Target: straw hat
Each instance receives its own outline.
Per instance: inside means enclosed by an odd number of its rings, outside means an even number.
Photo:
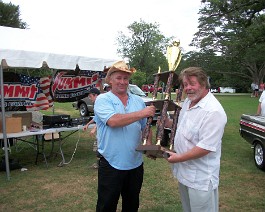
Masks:
[[[129,69],[127,65],[124,61],[117,61],[119,62],[115,62],[110,68],[106,68],[102,71],[107,72],[106,79],[107,84],[109,81],[110,75],[114,73],[115,72],[119,72],[117,71],[129,73],[130,75],[135,72],[136,72],[136,69],[135,68],[131,68]]]

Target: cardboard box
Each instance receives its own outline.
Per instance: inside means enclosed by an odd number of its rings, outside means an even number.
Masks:
[[[22,118],[20,117],[6,117],[6,133],[14,133],[21,132],[22,130]],[[3,133],[2,118],[0,121],[0,133]]]
[[[24,124],[27,128],[28,130],[31,126],[32,120],[32,113],[30,112],[20,112],[18,113],[14,113],[13,112],[12,117],[21,117],[22,119],[22,126],[24,126]]]

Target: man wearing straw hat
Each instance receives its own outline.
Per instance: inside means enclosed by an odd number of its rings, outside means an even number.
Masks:
[[[140,97],[127,92],[130,76],[135,71],[134,67],[129,69],[124,61],[118,61],[110,67],[107,73],[106,81],[111,87],[111,91],[104,94],[99,95],[95,103],[94,109],[97,125],[98,151],[101,155],[99,163],[98,176],[98,190],[97,211],[101,211],[116,212],[118,202],[120,195],[122,198],[122,211],[138,211],[139,203],[139,196],[143,180],[143,154],[135,150],[141,142],[141,137],[147,121],[147,117],[154,116],[155,112],[155,106],[150,106],[146,107],[144,102]],[[151,143],[151,134],[148,139]]]

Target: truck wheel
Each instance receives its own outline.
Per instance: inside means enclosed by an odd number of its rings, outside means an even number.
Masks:
[[[88,115],[88,109],[85,103],[82,103],[79,108],[80,115],[83,117]]]
[[[265,150],[264,145],[260,142],[256,142],[254,146],[254,157],[255,165],[260,169],[264,171],[265,171],[265,163],[264,156]]]

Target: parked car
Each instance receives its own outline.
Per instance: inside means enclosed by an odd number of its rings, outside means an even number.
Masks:
[[[143,85],[142,86],[142,91],[144,91],[146,93],[153,93],[153,92],[155,88],[153,84],[148,84],[150,85],[145,84]],[[161,93],[162,93],[162,87],[158,87],[157,91]]]
[[[148,93],[150,88],[150,85],[142,85],[142,88],[141,88],[144,92]]]
[[[236,93],[236,92],[235,88],[229,87],[219,87],[219,93]]]
[[[79,110],[80,116],[83,117],[88,116],[92,116],[94,114],[93,109],[93,104],[90,99],[89,97],[86,97],[82,99],[74,102],[73,101],[72,106],[77,110]]]
[[[94,115],[93,104],[89,98],[89,96],[78,101],[73,102],[72,105],[76,110],[79,110],[80,116],[84,117],[87,116],[92,116]],[[139,96],[146,102],[152,101],[152,98],[146,96],[146,95],[137,85],[129,84],[128,89],[131,93]],[[160,114],[160,111],[158,110],[157,109],[155,117],[152,119],[155,121],[157,120],[157,116],[161,115]]]
[[[212,93],[220,93],[220,88],[211,88],[210,91]]]
[[[264,116],[252,115],[242,114],[240,122],[240,131],[239,129],[240,134],[246,141],[252,145],[254,150],[253,152],[253,156],[255,164],[258,168],[264,171],[265,171],[265,160],[264,156],[265,152],[265,118]]]

